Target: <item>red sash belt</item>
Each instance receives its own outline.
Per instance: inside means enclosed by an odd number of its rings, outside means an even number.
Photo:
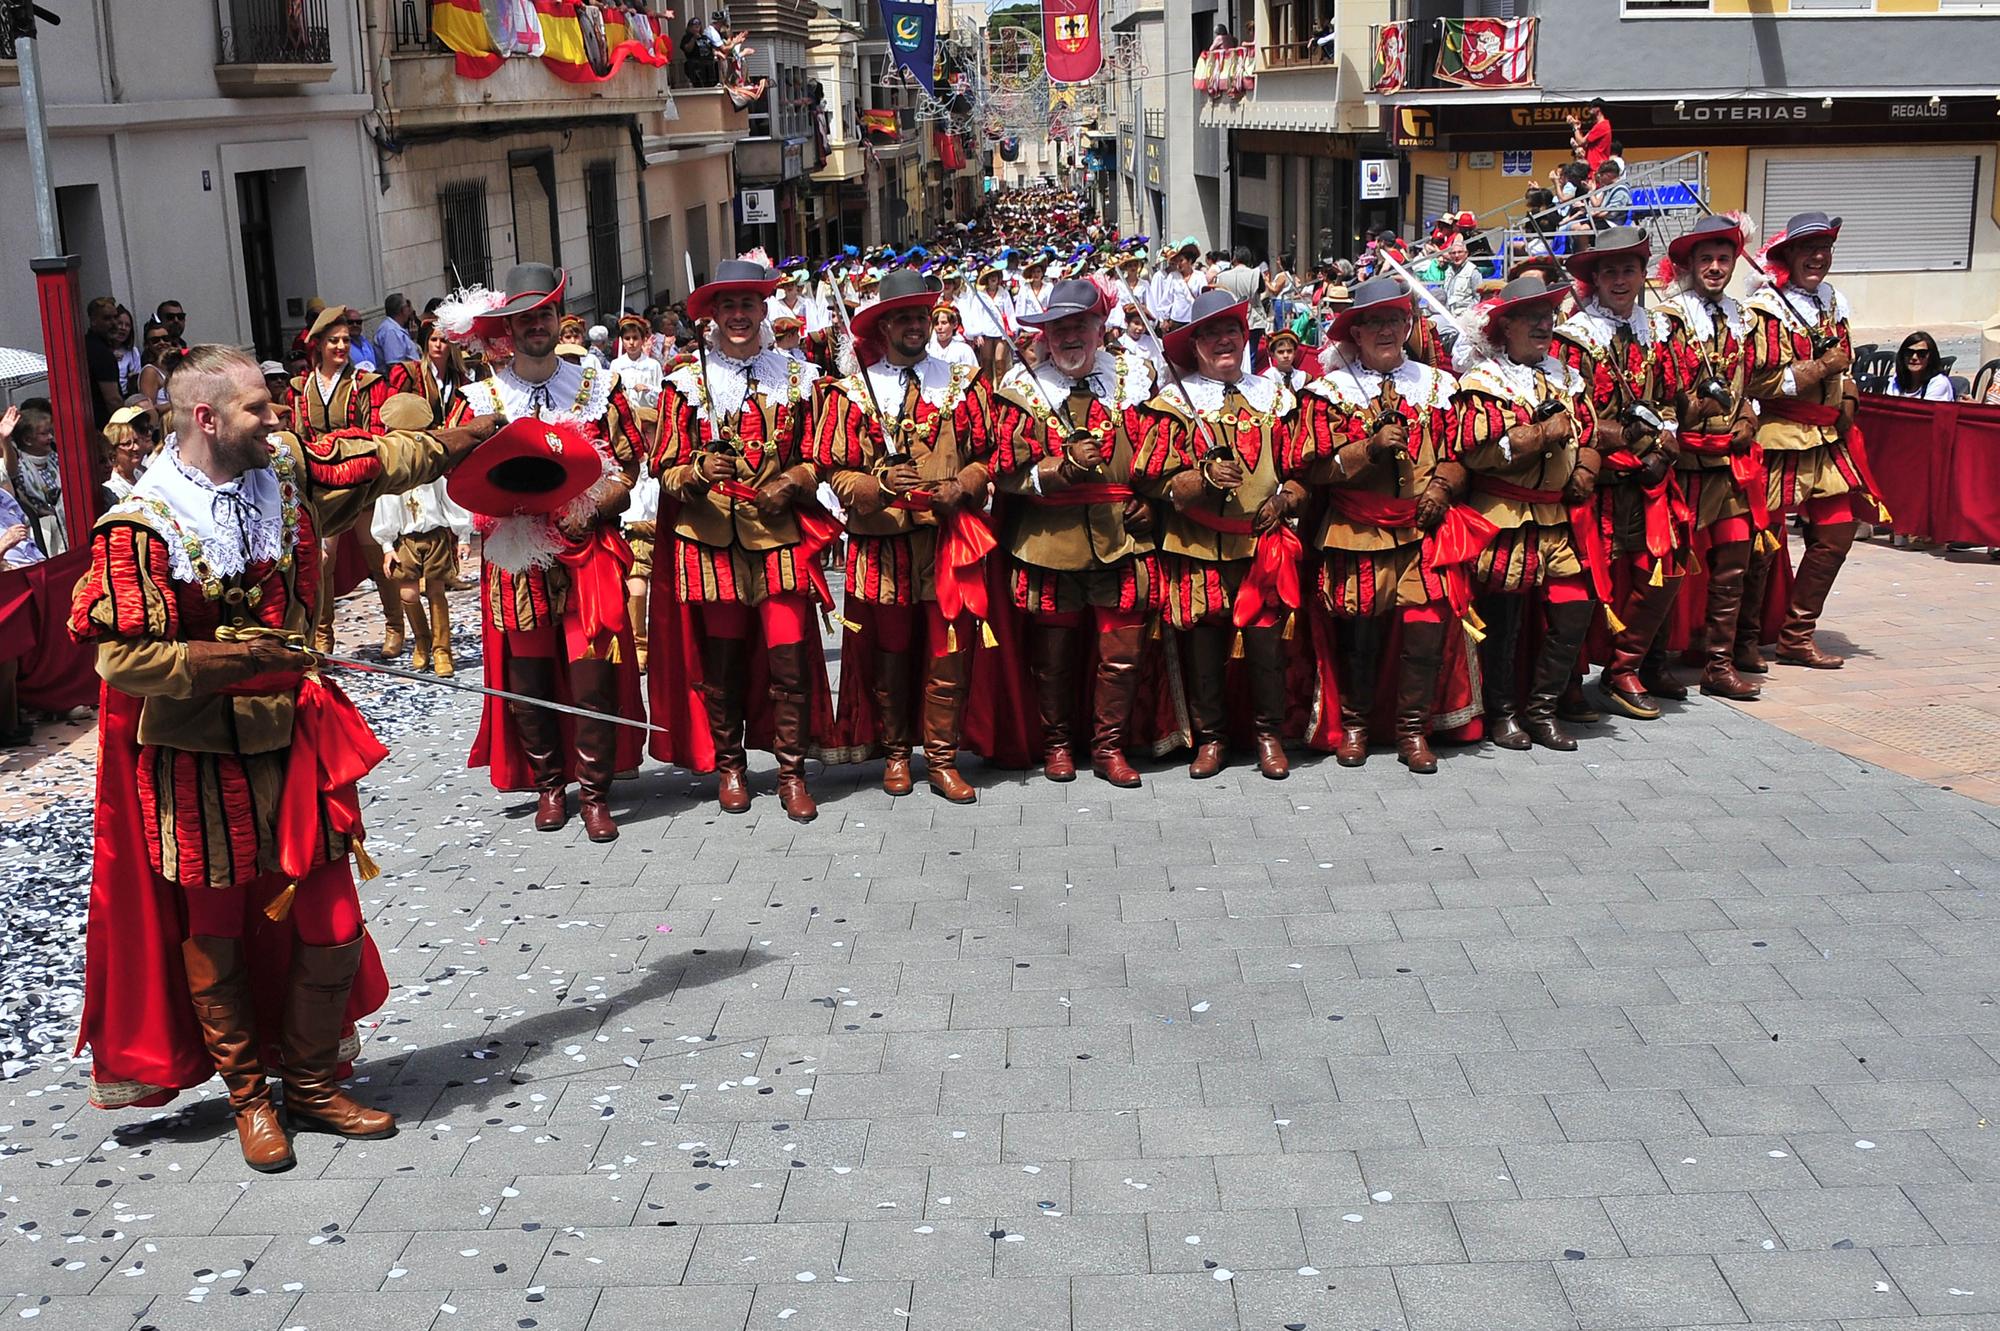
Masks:
[[[1128,485],[1104,482],[1075,484],[1051,493],[1029,496],[1037,503],[1048,506],[1061,507],[1089,506],[1127,502],[1135,497],[1135,491]]]
[[[983,511],[960,508],[937,513],[939,531],[935,575],[940,613],[948,623],[965,612],[982,621],[990,616],[983,562],[998,544]]]
[[[292,880],[300,880],[312,866],[322,833],[321,814],[333,831],[351,837],[363,878],[374,876],[361,845],[364,836],[355,783],[387,756],[388,752],[338,685],[310,673],[300,681],[296,697],[292,738],[280,800],[277,829],[279,869]]]
[[[793,516],[801,536],[797,549],[802,560],[801,571],[806,578],[816,600],[830,610],[834,603],[821,566],[821,555],[845,533],[842,525],[830,516],[810,510],[794,510]],[[712,484],[714,490],[733,500],[754,503],[758,490],[741,480],[725,480]]]
[[[1468,506],[1451,504],[1438,528],[1423,535],[1419,554],[1423,568],[1439,577],[1446,588],[1446,598],[1457,616],[1464,618],[1473,602],[1469,567],[1497,534],[1497,526]],[[1326,492],[1331,507],[1347,519],[1388,529],[1417,527],[1417,501],[1335,487]]]
[[[614,526],[599,524],[580,544],[560,550],[556,557],[571,573],[570,605],[576,614],[573,621],[566,618],[565,628],[572,659],[616,659],[616,641],[630,628],[626,595],[626,579],[634,559],[625,537]]]
[[[1763,531],[1769,528],[1768,489],[1766,465],[1762,446],[1753,439],[1747,453],[1733,452],[1733,435],[1727,432],[1715,433],[1683,431],[1679,438],[1684,449],[1703,456],[1727,456],[1732,477],[1749,504],[1754,530]]]
[[[1676,532],[1685,529],[1691,521],[1691,513],[1680,490],[1673,468],[1669,468],[1656,485],[1639,485],[1645,501],[1643,510],[1646,553],[1645,567],[1650,568],[1668,559],[1677,545]],[[1644,467],[1644,459],[1627,449],[1622,448],[1605,455],[1605,463],[1622,473],[1635,474]]]
[[[1270,531],[1256,534],[1253,518],[1230,518],[1199,506],[1179,511],[1197,525],[1222,534],[1255,536],[1255,545],[1249,569],[1234,596],[1232,619],[1237,628],[1249,627],[1262,618],[1273,601],[1294,612],[1302,606],[1299,569],[1304,553],[1302,542],[1290,526],[1281,522]]]
[[[1609,604],[1611,597],[1610,555],[1591,502],[1578,505],[1568,505],[1561,490],[1541,490],[1522,486],[1485,474],[1475,476],[1474,485],[1478,490],[1502,499],[1529,504],[1557,504],[1565,507],[1573,538],[1597,598]]]
[[[1761,409],[1767,414],[1783,420],[1814,426],[1829,427],[1838,425],[1839,407],[1791,398],[1781,398],[1760,400]],[[1874,478],[1866,457],[1866,444],[1857,422],[1851,426],[1844,440],[1847,454],[1853,461],[1853,475],[1848,477],[1850,483],[1857,481],[1864,497],[1876,508],[1880,522],[1889,523],[1892,519],[1881,498],[1881,491]]]

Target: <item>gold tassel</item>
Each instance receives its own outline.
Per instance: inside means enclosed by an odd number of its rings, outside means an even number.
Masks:
[[[1653,587],[1660,587],[1664,585],[1664,579],[1661,561],[1655,560],[1652,565],[1648,580],[1649,585]]]
[[[998,644],[997,638],[989,621],[980,620],[981,630],[981,641],[983,646],[987,648],[995,648]]]
[[[1296,614],[1292,613],[1287,616],[1283,633],[1283,640],[1288,641],[1294,640],[1296,632]]]
[[[859,633],[863,627],[857,622],[841,617],[836,620],[846,631]]]
[[[1486,637],[1486,625],[1474,607],[1469,606],[1461,620],[1462,626],[1475,643],[1483,642]]]
[[[1771,529],[1765,528],[1758,533],[1756,543],[1758,553],[1765,555],[1772,555],[1778,552],[1781,547],[1779,539]]]
[[[1607,627],[1613,634],[1625,632],[1626,625],[1607,602],[1603,607]]]
[[[1893,517],[1885,502],[1876,496],[1868,496],[1878,512],[1880,525],[1892,526],[1894,521]]]
[[[296,881],[288,884],[267,905],[264,910],[266,917],[273,922],[280,922],[286,919],[290,912],[297,886]]]
[[[620,639],[614,636],[611,640],[609,650],[605,658],[609,663],[616,665],[621,663],[622,655]]]
[[[1244,658],[1245,650],[1243,633],[1239,631],[1234,637],[1229,657],[1232,660],[1239,660]]]
[[[359,880],[365,883],[379,876],[382,871],[366,850],[364,838],[358,833],[351,838],[350,848]]]
[[[958,649],[958,641],[955,623],[947,625],[947,653],[956,653]]]

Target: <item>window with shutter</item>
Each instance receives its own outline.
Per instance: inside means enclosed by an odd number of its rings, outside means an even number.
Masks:
[[[1766,163],[1760,225],[1766,235],[1775,234],[1789,216],[1814,209],[1844,219],[1835,258],[1835,281],[1840,272],[1966,271],[1969,267],[1979,175],[1976,156],[1910,155],[1891,157],[1819,157],[1771,160]]]

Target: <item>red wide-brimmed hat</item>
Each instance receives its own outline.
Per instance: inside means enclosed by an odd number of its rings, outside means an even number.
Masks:
[[[523,418],[508,423],[482,443],[448,474],[447,491],[453,500],[472,513],[493,517],[556,512],[592,487],[605,474],[601,456],[586,434],[571,424]]]
[[[694,289],[687,298],[686,306],[689,317],[696,319],[711,319],[715,301],[728,294],[739,292],[749,292],[768,298],[775,292],[779,279],[775,272],[756,262],[738,259],[720,261],[711,281]]]
[[[1689,261],[1693,251],[1700,244],[1717,241],[1726,241],[1740,252],[1746,247],[1746,236],[1744,227],[1737,217],[1727,215],[1710,215],[1702,218],[1689,230],[1674,238],[1668,245],[1667,256],[1676,267],[1685,267]]]
[[[1202,327],[1224,320],[1233,320],[1242,326],[1247,338],[1248,324],[1248,300],[1238,300],[1224,290],[1212,289],[1203,292],[1193,303],[1188,321],[1163,337],[1163,351],[1171,362],[1185,369],[1195,365],[1194,337]]]
[[[1567,287],[1549,284],[1538,272],[1530,272],[1510,281],[1493,296],[1476,306],[1469,321],[1473,331],[1490,343],[1494,341],[1493,324],[1496,319],[1525,312],[1541,305],[1557,307],[1569,293]]]

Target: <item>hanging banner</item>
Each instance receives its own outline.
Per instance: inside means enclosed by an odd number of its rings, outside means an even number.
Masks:
[[[936,0],[879,0],[892,57],[897,65],[910,72],[928,94],[935,96],[935,77],[937,21]]]
[[[1046,70],[1051,83],[1082,83],[1094,78],[1102,69],[1104,61],[1098,0],[1042,0],[1042,20]]]
[[[1530,86],[1534,85],[1534,51],[1537,19],[1531,18],[1505,19],[1473,18],[1469,19],[1439,19],[1440,39],[1435,71],[1437,79],[1454,85],[1492,89]]]
[[[1384,24],[1376,32],[1371,84],[1372,90],[1382,95],[1401,91],[1408,83],[1408,20]]]
[[[506,57],[491,36],[486,18],[477,0],[438,0],[432,9],[431,30],[436,39],[455,53],[456,72],[460,78],[477,79],[488,77],[500,67]]]

